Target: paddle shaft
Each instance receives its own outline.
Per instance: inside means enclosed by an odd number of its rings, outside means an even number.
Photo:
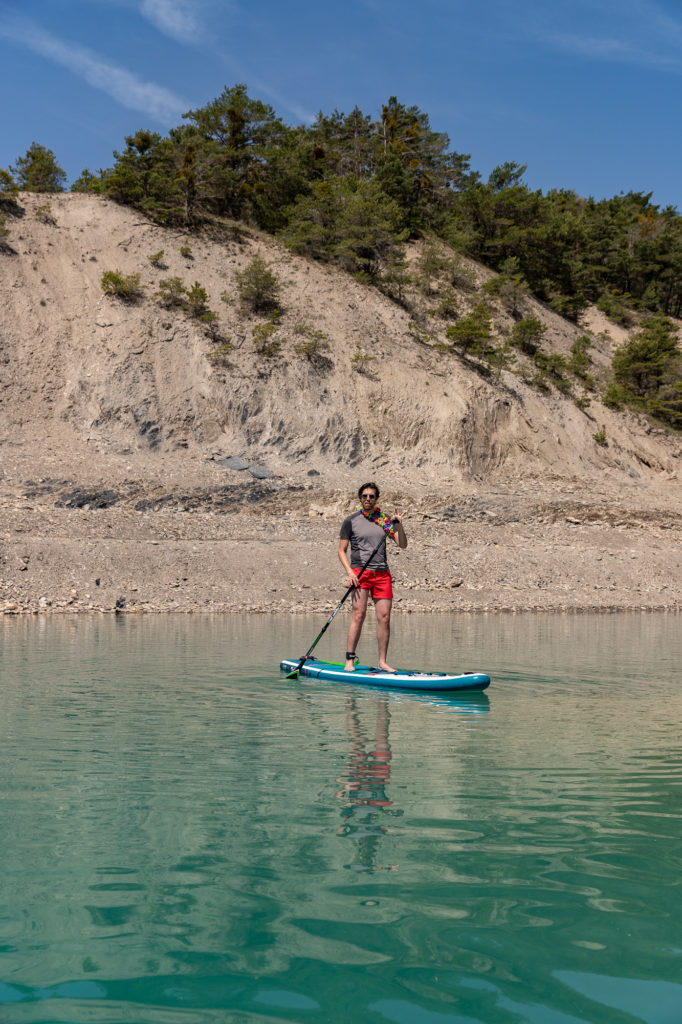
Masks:
[[[287,674],[286,678],[292,678],[296,677],[306,660],[308,660],[312,652],[341,608],[348,597],[356,588],[356,585],[351,585],[347,590],[305,655],[301,658],[295,670]],[[365,563],[357,577],[358,581],[380,549],[387,541],[388,534],[385,533]]]

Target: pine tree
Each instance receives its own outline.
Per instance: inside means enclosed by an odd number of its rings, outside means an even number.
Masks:
[[[661,315],[648,318],[644,321],[642,329],[615,352],[612,362],[612,368],[615,381],[624,389],[627,395],[636,400],[645,400],[653,398],[658,390],[677,369],[679,376],[679,371],[681,358],[675,328],[671,321]]]
[[[64,183],[66,179],[66,173],[58,164],[53,151],[33,141],[24,156],[17,159],[16,164],[11,170],[15,176],[20,190],[43,193],[56,193],[64,191]]]
[[[19,190],[19,188],[10,170],[0,168],[0,205],[5,204],[14,204]]]

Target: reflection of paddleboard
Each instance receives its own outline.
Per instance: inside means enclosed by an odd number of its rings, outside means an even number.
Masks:
[[[399,670],[393,673],[384,672],[370,666],[356,665],[354,672],[345,671],[342,664],[308,659],[299,670],[299,675],[324,680],[360,684],[391,689],[430,691],[481,691],[490,685],[490,677],[486,674],[478,672],[470,672],[459,674],[435,673],[424,673],[415,671]],[[288,673],[298,668],[300,659],[284,659],[280,665],[280,671]]]

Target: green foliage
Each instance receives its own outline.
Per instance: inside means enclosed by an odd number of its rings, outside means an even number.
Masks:
[[[506,311],[515,318],[519,318],[527,293],[527,286],[519,266],[519,260],[515,257],[510,257],[504,262],[500,274],[490,279],[482,286],[482,290],[488,295],[498,299]]]
[[[186,312],[195,319],[200,319],[209,311],[208,306],[208,295],[206,289],[196,280],[194,285],[187,291],[183,307]]]
[[[159,299],[161,305],[167,308],[184,307],[186,301],[187,291],[180,277],[175,276],[170,278],[159,281],[158,291],[155,293],[155,297]]]
[[[49,203],[39,205],[35,212],[36,219],[47,225],[56,226],[57,222],[56,218]]]
[[[131,303],[137,301],[142,297],[144,290],[140,283],[140,273],[125,275],[118,271],[107,271],[102,274],[101,281],[101,286],[105,294],[115,296],[123,301]]]
[[[324,332],[317,330],[303,323],[297,323],[292,331],[302,339],[294,344],[294,353],[306,359],[315,366],[321,366],[325,359],[324,353],[329,350],[329,341]]]
[[[156,253],[149,255],[148,259],[151,265],[156,268],[162,269],[164,268],[163,259],[165,251],[162,249]]]
[[[278,326],[276,316],[254,326],[252,333],[253,341],[257,352],[261,355],[271,357],[277,354],[280,348],[280,340],[274,337]]]
[[[66,179],[66,173],[58,164],[53,151],[33,141],[23,156],[17,159],[15,166],[11,169],[15,176],[20,189],[24,191],[47,193],[56,193],[64,191],[64,183]]]
[[[323,332],[316,329],[302,322],[293,325],[292,333],[309,339],[321,341],[327,340],[327,335]]]
[[[7,223],[5,215],[2,213],[0,213],[0,238],[3,238],[9,235],[11,233],[7,227]]]
[[[546,331],[546,326],[535,316],[528,316],[515,323],[510,333],[509,341],[512,346],[517,348],[525,354],[532,357],[538,352],[541,341]]]
[[[461,256],[455,255],[451,262],[449,277],[451,285],[465,291],[473,292],[477,289],[477,284],[475,275],[471,268],[465,262]]]
[[[9,170],[0,167],[0,204],[5,205],[14,205],[18,196],[19,188],[14,178]]]
[[[592,340],[588,335],[584,334],[574,340],[571,346],[571,355],[567,364],[569,371],[584,382],[586,386],[591,387],[594,382],[590,372],[592,364],[588,353],[592,345]]]
[[[501,371],[511,369],[515,363],[516,357],[512,350],[508,340],[502,344],[497,346],[491,345],[488,347],[485,354],[487,363],[492,372],[499,378]]]
[[[539,373],[552,384],[558,391],[569,396],[572,392],[571,382],[566,379],[567,366],[567,362],[562,355],[555,353],[548,353],[538,350],[533,357],[534,363]]]
[[[537,369],[531,373],[527,380],[530,385],[546,393],[550,393],[551,389],[547,376],[541,369]]]
[[[425,329],[413,320],[409,321],[407,330],[409,335],[422,345],[431,346],[433,341],[432,335]],[[447,351],[451,351],[451,346],[443,346]],[[436,347],[441,348],[438,344]]]
[[[485,355],[486,351],[492,346],[491,314],[489,308],[483,303],[478,303],[471,312],[456,323],[447,328],[446,335],[451,341],[454,347],[458,348],[462,354]]]
[[[626,390],[619,384],[612,380],[607,387],[602,398],[603,405],[616,411],[621,411],[627,402],[628,396]]]
[[[293,198],[286,186],[287,173],[284,150],[290,132],[276,115],[271,106],[248,96],[245,84],[224,89],[222,94],[204,107],[184,114],[191,127],[184,138],[192,140],[192,184],[200,202],[214,209],[217,213],[237,218],[265,207],[265,218],[269,212],[266,200],[268,185],[272,185],[276,196],[280,192],[280,201],[289,202]]]
[[[294,345],[294,350],[297,355],[305,357],[311,362],[317,361],[322,354],[329,348],[328,342],[315,338],[309,338]]]
[[[615,289],[610,292],[602,294],[598,299],[596,303],[597,307],[613,322],[624,327],[631,327],[635,322],[635,317],[631,307],[632,297],[627,295],[623,295]]]
[[[281,285],[275,274],[261,257],[254,257],[243,271],[237,271],[235,275],[240,303],[243,310],[253,314],[266,314],[278,308]]]
[[[433,311],[434,315],[447,320],[451,320],[457,318],[459,314],[459,305],[456,293],[452,287],[446,286],[441,291],[439,295],[440,301]]]
[[[159,281],[158,291],[154,295],[165,309],[181,309],[204,327],[208,336],[215,342],[220,339],[219,322],[218,314],[208,308],[208,295],[206,289],[197,281],[187,290],[180,277],[174,276]]]
[[[188,245],[184,245],[180,247],[180,253],[182,257],[192,261],[193,258],[193,253],[192,248]]]
[[[233,345],[230,338],[221,338],[221,343],[219,346],[205,354],[207,358],[213,362],[218,362],[227,368],[233,368],[227,359],[227,357],[233,349]]]
[[[643,323],[642,329],[615,352],[612,362],[613,379],[634,399],[644,400],[652,396],[668,379],[669,375],[679,369],[680,355],[675,327],[667,318],[660,316],[647,318]]]
[[[404,251],[401,247],[397,247],[385,258],[380,279],[377,283],[383,292],[396,302],[406,307],[405,287],[412,281],[407,269],[407,264]]]
[[[71,184],[70,191],[74,193],[79,193],[102,194],[104,187],[104,178],[105,172],[101,171],[96,175],[89,171],[86,167],[77,179]]]
[[[677,380],[661,386],[649,402],[649,412],[658,419],[678,430],[682,430],[682,380]]]
[[[218,314],[210,309],[207,309],[197,317],[199,321],[205,329],[207,335],[214,343],[221,339]]]
[[[372,376],[370,369],[370,363],[374,362],[376,357],[364,351],[359,343],[356,346],[356,351],[351,358],[351,365],[352,369],[361,374],[367,376]]]
[[[495,194],[522,184],[523,175],[527,169],[527,165],[520,165],[514,162],[506,162],[495,167],[491,173],[488,180],[488,186]]]
[[[682,387],[682,357],[674,324],[662,315],[645,318],[640,330],[615,352],[612,362],[613,381],[604,395],[604,403],[614,408],[629,405],[648,413],[679,429],[682,425],[679,407],[680,391]]]
[[[178,166],[181,162],[181,154],[171,138],[163,139],[158,133],[143,130],[125,138],[126,149],[120,153],[115,151],[116,163],[113,168],[105,173],[102,183],[102,192],[110,198],[124,205],[132,205],[162,224],[188,223],[185,201],[177,174]]]
[[[364,274],[367,281],[379,281],[383,266],[391,267],[402,258],[401,242],[407,235],[401,224],[401,211],[396,202],[385,195],[377,182],[345,178],[335,178],[318,183],[310,195],[300,196],[290,211],[289,224],[281,233],[287,245],[299,254],[325,262],[331,262],[354,274]]]
[[[448,276],[452,269],[452,260],[444,255],[433,242],[424,248],[416,265],[415,282],[419,290],[423,295],[428,296],[432,294],[433,284]]]
[[[599,430],[592,434],[593,438],[598,445],[602,447],[607,447],[608,445],[606,430],[603,425]]]

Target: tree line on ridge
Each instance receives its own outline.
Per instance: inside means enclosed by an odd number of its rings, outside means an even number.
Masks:
[[[70,191],[96,193],[138,209],[159,223],[197,231],[210,218],[222,217],[245,221],[281,238],[293,250],[310,258],[335,264],[399,298],[405,273],[404,242],[423,235],[439,239],[523,286],[562,315],[575,321],[588,305],[596,304],[613,320],[626,326],[640,325],[645,337],[637,352],[621,353],[611,394],[612,402],[638,405],[676,427],[682,427],[682,383],[672,324],[664,318],[682,314],[682,219],[675,208],[654,205],[651,193],[631,192],[600,200],[582,197],[570,189],[532,190],[524,181],[525,166],[504,161],[484,180],[470,165],[470,156],[452,150],[448,136],[432,129],[428,114],[391,96],[376,119],[360,111],[320,113],[311,125],[290,126],[278,117],[273,107],[248,95],[245,84],[228,87],[206,106],[186,112],[182,123],[164,135],[143,128],[125,138],[125,148],[114,152],[114,165],[96,172],[84,169]],[[11,169],[0,169],[0,204],[11,202],[16,190],[63,192],[66,176],[52,152],[35,142]],[[639,363],[653,345],[659,364],[653,375],[628,376],[631,363]]]

